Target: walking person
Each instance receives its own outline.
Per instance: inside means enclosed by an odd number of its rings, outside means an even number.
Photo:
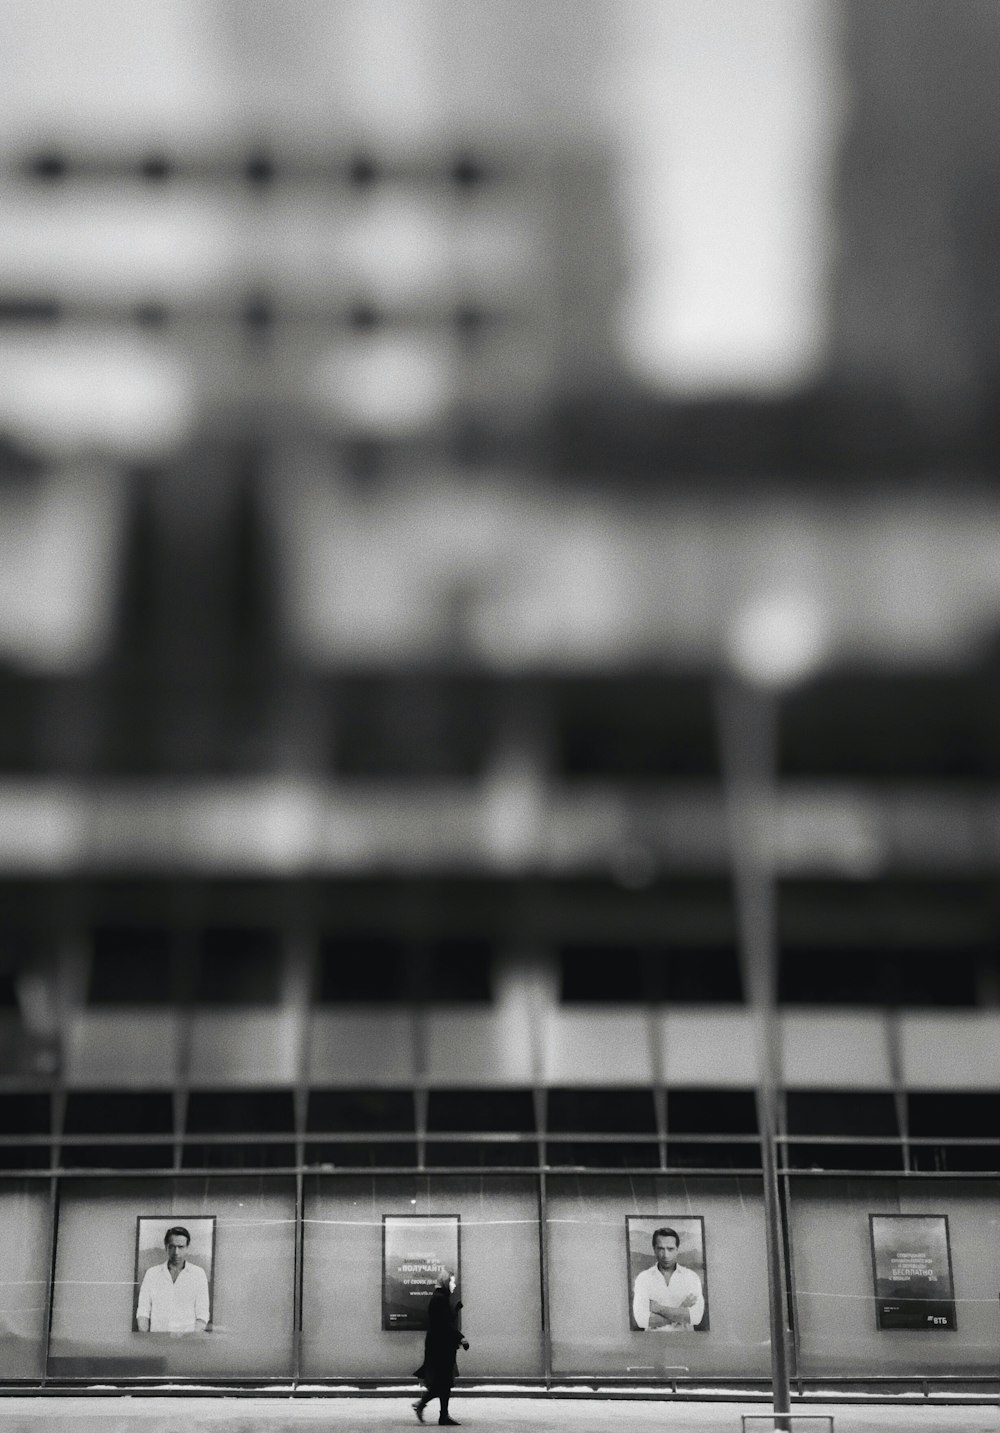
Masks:
[[[456,1287],[455,1276],[445,1269],[439,1276],[429,1302],[423,1362],[414,1375],[425,1384],[426,1391],[419,1400],[412,1405],[419,1422],[424,1422],[424,1409],[433,1398],[439,1398],[440,1413],[438,1421],[440,1425],[458,1426],[457,1420],[449,1416],[449,1402],[453,1381],[457,1374],[456,1353],[459,1346],[468,1351],[469,1345],[458,1324],[458,1316],[462,1303],[452,1306],[451,1297]]]

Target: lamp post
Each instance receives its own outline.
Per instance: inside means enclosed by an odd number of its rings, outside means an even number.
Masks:
[[[775,727],[774,699],[767,692],[736,679],[723,678],[717,690],[717,716],[736,907],[741,972],[758,1039],[756,1101],[762,1158],[771,1347],[772,1395],[775,1429],[790,1430],[790,1392],[787,1346],[788,1319],[784,1252],[776,1158],[777,1100],[780,1081],[779,1028],[777,1016],[777,940],[774,885]]]

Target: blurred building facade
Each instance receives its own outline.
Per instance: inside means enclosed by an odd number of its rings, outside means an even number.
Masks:
[[[988,4],[969,4],[957,25],[933,4],[846,6],[843,35],[851,89],[836,198],[839,221],[839,277],[832,291],[832,368],[842,380],[868,394],[870,403],[896,413],[928,460],[951,448],[971,458],[996,449],[992,413],[997,364],[992,316],[997,304],[988,270],[997,232],[997,171],[991,140],[991,85],[985,57],[996,43],[998,16]],[[955,75],[963,74],[961,103],[956,105]]]
[[[336,1343],[312,1269],[340,1263],[368,1292],[379,1209],[463,1210],[468,1303],[484,1327],[477,1377],[677,1380],[664,1354],[642,1363],[598,1310],[577,1317],[570,1269],[596,1238],[602,1276],[625,1213],[712,1210],[718,1260],[757,1250],[715,1314],[719,1338],[686,1351],[683,1378],[755,1381],[767,1376],[757,1088],[762,1015],[748,1003],[718,701],[731,664],[757,681],[804,678],[777,695],[773,862],[781,1087],[779,1149],[798,1378],[993,1379],[995,1265],[972,1257],[988,1226],[1000,1158],[996,621],[1000,514],[980,436],[992,380],[985,319],[948,348],[938,313],[958,322],[953,288],[911,283],[929,307],[918,324],[892,235],[929,251],[966,286],[965,315],[992,314],[990,267],[970,254],[990,224],[913,239],[923,185],[944,205],[965,131],[911,98],[929,56],[978,47],[991,12],[972,4],[960,26],[925,5],[842,6],[843,63],[855,98],[838,173],[830,354],[824,374],[787,398],[672,399],[640,389],[612,340],[628,256],[612,147],[569,84],[561,108],[542,104],[560,6],[510,27],[432,4],[413,6],[397,41],[400,93],[367,79],[381,6],[298,7],[286,30],[271,7],[220,7],[214,44],[242,56],[230,84],[245,121],[102,137],[41,128],[13,154],[3,181],[23,236],[0,307],[7,385],[2,497],[8,534],[0,819],[3,894],[1,1236],[22,1269],[5,1377],[389,1378],[391,1353]],[[148,1202],[260,1222],[274,1293],[257,1340],[234,1302],[213,1355],[140,1356],[71,1302],[81,1240],[100,1203],[120,1221]],[[850,1240],[866,1210],[950,1210],[962,1318],[960,1348],[916,1352],[897,1336],[866,1352],[867,1308],[843,1322],[844,1301],[868,1296],[867,1244],[846,1274],[827,1268],[819,1232],[833,1220]],[[523,1286],[504,1288],[506,1324],[488,1318],[472,1250],[480,1222],[529,1229]],[[337,70],[345,107],[319,127],[315,84],[296,85],[300,56]],[[437,67],[462,34],[473,60],[450,107]],[[573,77],[598,67],[600,33],[573,24]],[[951,383],[966,385],[926,434],[920,420]],[[360,1203],[372,1216],[357,1244],[335,1242]],[[922,144],[931,130],[949,134],[947,155]]]

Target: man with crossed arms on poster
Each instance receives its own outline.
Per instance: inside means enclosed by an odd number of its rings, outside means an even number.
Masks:
[[[164,1239],[167,1255],[166,1261],[147,1270],[141,1284],[135,1321],[140,1332],[163,1332],[179,1334],[205,1331],[210,1316],[208,1281],[204,1269],[186,1259],[191,1234],[182,1225],[167,1229]]]
[[[656,1229],[652,1237],[652,1246],[657,1258],[656,1264],[640,1272],[635,1280],[633,1302],[633,1317],[640,1328],[648,1331],[661,1330],[669,1332],[679,1329],[694,1329],[704,1316],[705,1304],[701,1281],[696,1271],[677,1263],[680,1238],[676,1231],[668,1227]]]

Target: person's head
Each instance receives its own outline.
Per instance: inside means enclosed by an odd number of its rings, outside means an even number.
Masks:
[[[437,1278],[435,1287],[437,1291],[442,1291],[446,1293],[454,1293],[457,1286],[457,1282],[455,1276],[450,1270],[442,1269]]]
[[[657,1261],[658,1268],[664,1272],[671,1272],[676,1266],[680,1241],[679,1236],[674,1229],[667,1227],[662,1227],[654,1231],[652,1238],[652,1245]]]
[[[174,1266],[183,1266],[186,1261],[187,1251],[190,1244],[190,1232],[182,1226],[175,1226],[165,1231],[164,1242],[168,1257],[168,1263]]]

